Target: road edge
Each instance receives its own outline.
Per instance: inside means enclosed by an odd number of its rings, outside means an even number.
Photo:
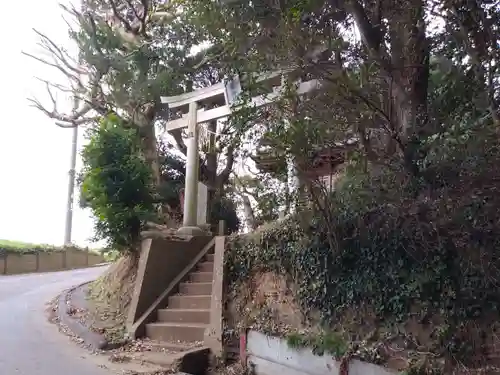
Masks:
[[[83,341],[83,345],[94,350],[104,350],[109,349],[109,344],[107,339],[102,335],[91,330],[78,320],[71,316],[68,310],[68,303],[71,293],[78,288],[79,288],[93,281],[89,281],[80,284],[63,291],[58,298],[57,315],[59,322],[68,328],[72,334],[78,337]]]

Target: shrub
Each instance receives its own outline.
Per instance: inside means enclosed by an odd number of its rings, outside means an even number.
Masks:
[[[110,115],[101,120],[100,124],[88,130],[89,143],[85,146],[82,153],[83,159],[83,169],[80,177],[82,190],[82,198],[91,209],[95,218],[95,236],[97,240],[102,239],[106,240],[109,247],[121,252],[136,252],[141,229],[147,220],[152,220],[155,216],[155,208],[153,192],[152,172],[146,163],[141,153],[139,135],[137,130],[120,121],[117,117]]]

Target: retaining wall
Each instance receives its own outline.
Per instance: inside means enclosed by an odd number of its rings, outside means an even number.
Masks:
[[[259,375],[273,375],[277,374],[296,375],[337,375],[341,374],[356,375],[395,375],[395,372],[383,367],[357,360],[353,360],[349,362],[347,371],[343,372],[340,371],[340,363],[333,359],[331,355],[318,356],[313,354],[312,350],[307,348],[299,349],[290,348],[285,339],[269,336],[256,331],[249,331],[241,337],[240,350],[241,350],[240,357],[244,365],[253,367],[254,374]]]
[[[71,249],[64,251],[46,252],[24,253],[19,254],[8,252],[0,254],[0,275],[8,275],[37,272],[42,272],[59,271],[71,269],[82,268],[102,263],[105,261],[102,255],[82,250]]]

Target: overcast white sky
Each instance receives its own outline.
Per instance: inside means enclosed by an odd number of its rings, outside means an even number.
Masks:
[[[49,119],[34,108],[30,108],[26,98],[33,95],[45,100],[44,87],[33,78],[35,76],[58,79],[58,75],[52,70],[21,54],[21,51],[36,52],[37,37],[31,29],[35,28],[54,38],[60,44],[68,46],[67,27],[61,17],[61,11],[58,5],[60,0],[30,0],[22,6],[28,10],[18,21],[0,22],[0,32],[2,36],[2,58],[0,62],[1,112],[0,137],[0,239],[4,239],[61,245],[64,237],[65,210],[71,140],[71,130],[59,128]],[[88,212],[77,209],[74,216],[73,241],[81,246],[90,244],[88,240],[92,235],[92,220]],[[6,15],[18,14],[19,3],[13,2],[5,2],[3,10]]]

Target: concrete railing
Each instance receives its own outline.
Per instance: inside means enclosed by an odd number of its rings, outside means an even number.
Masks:
[[[58,271],[81,268],[91,266],[102,263],[105,261],[102,255],[87,251],[73,249],[69,249],[64,251],[44,252],[20,253],[8,252],[0,253],[0,275],[8,275],[28,273]]]
[[[210,314],[210,321],[209,326],[204,335],[204,342],[205,346],[209,347],[214,355],[218,357],[223,355],[223,311],[224,307],[223,303],[224,285],[224,254],[226,237],[222,235],[215,237],[214,250],[214,266],[213,275]],[[219,228],[220,230],[220,235],[224,233],[223,223]]]

